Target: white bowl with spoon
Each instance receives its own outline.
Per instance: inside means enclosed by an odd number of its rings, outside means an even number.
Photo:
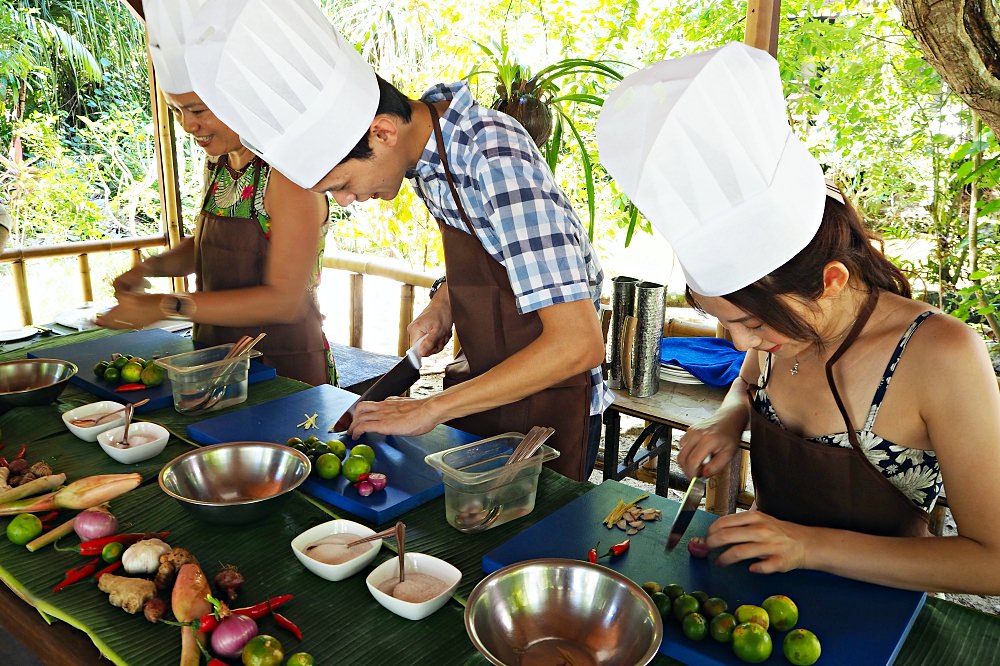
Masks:
[[[123,425],[125,418],[125,412],[126,406],[115,401],[105,400],[77,407],[62,414],[62,419],[67,428],[78,438],[87,442],[95,442],[100,434],[113,428]],[[135,404],[137,406],[147,403],[148,398]]]
[[[358,555],[344,559],[347,555],[346,543],[375,535],[372,529],[350,520],[338,519],[323,523],[303,532],[293,539],[291,546],[296,557],[308,570],[326,580],[339,581],[354,575],[366,567],[375,559],[382,545],[382,539],[376,539],[369,542],[370,547],[360,551]],[[328,548],[319,548],[326,544]]]
[[[124,464],[132,464],[144,461],[159,455],[166,447],[170,434],[168,430],[159,424],[148,422],[140,422],[129,425],[126,436],[126,425],[122,425],[106,431],[98,436],[97,441],[106,454],[117,461]],[[122,442],[127,435],[127,445]]]

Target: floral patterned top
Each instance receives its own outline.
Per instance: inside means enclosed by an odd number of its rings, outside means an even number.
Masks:
[[[205,189],[205,199],[202,211],[224,218],[247,219],[256,219],[265,238],[270,238],[271,228],[271,220],[265,209],[264,203],[271,167],[257,155],[240,169],[236,170],[229,166],[227,157],[223,156],[218,161],[206,160]],[[329,224],[328,219],[321,228],[321,241],[309,287],[312,292],[318,287],[322,273],[322,262],[325,251],[325,241]]]
[[[931,510],[942,490],[942,476],[936,454],[932,451],[900,446],[875,434],[873,428],[878,412],[901,356],[910,338],[920,324],[934,312],[928,311],[920,314],[911,324],[902,336],[891,357],[876,392],[863,428],[857,432],[859,442],[867,458],[900,492],[917,506],[927,511]],[[781,422],[772,405],[765,389],[759,389],[753,402],[753,409],[781,427]],[[808,439],[820,445],[852,448],[846,432],[820,436]],[[765,376],[762,371],[758,384],[763,387]]]

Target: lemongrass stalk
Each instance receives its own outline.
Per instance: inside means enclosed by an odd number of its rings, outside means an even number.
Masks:
[[[26,547],[29,552],[34,552],[47,545],[72,532],[76,519],[75,517],[52,529],[26,544]]]
[[[4,504],[42,493],[48,492],[61,485],[66,481],[66,474],[53,474],[34,479],[28,482],[0,493],[0,504]]]
[[[51,511],[57,509],[54,500],[56,493],[52,492],[43,495],[27,498],[5,504],[0,507],[0,516],[16,515],[20,513],[34,513]]]

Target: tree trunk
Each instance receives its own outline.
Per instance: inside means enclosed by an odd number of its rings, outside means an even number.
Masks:
[[[911,30],[919,43],[925,57],[943,79],[982,119],[1000,137],[1000,13],[996,3],[989,0],[895,0],[907,28]]]

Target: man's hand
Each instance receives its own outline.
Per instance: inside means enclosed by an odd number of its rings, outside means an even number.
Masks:
[[[451,311],[446,282],[438,291],[428,305],[407,327],[407,332],[411,345],[415,343],[422,337],[426,335],[426,339],[418,351],[422,358],[440,352],[451,338],[454,323]]]

